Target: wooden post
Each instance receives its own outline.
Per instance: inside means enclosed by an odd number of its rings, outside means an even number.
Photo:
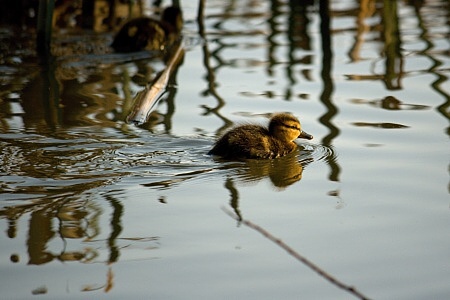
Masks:
[[[50,46],[52,30],[52,23],[54,7],[54,0],[40,0],[39,3],[38,15],[37,26],[37,51],[39,55],[50,55]]]

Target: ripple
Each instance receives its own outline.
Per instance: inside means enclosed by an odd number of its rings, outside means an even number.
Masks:
[[[300,146],[303,148],[300,155],[300,162],[307,162],[311,160],[316,161],[327,161],[331,159],[335,160],[337,157],[336,150],[335,152],[334,147],[320,144],[305,144]]]
[[[129,185],[140,185],[155,189],[169,189],[186,181],[194,179],[202,182],[212,180],[222,180],[223,176],[234,176],[243,182],[256,182],[268,176],[276,187],[287,186],[301,179],[302,168],[315,161],[334,159],[335,155],[333,148],[324,145],[304,144],[299,146],[299,150],[290,156],[273,161],[235,162],[218,162],[206,154],[211,145],[211,140],[197,137],[176,137],[168,135],[154,135],[129,139],[100,139],[75,137],[71,140],[51,138],[42,138],[39,143],[32,143],[26,140],[16,141],[11,137],[3,138],[6,148],[0,156],[4,158],[0,169],[9,176],[10,180],[0,180],[0,185],[10,193],[11,199],[20,194],[40,195],[50,197],[58,194],[73,193],[83,194],[93,189],[120,181]],[[20,183],[11,178],[19,179]]]

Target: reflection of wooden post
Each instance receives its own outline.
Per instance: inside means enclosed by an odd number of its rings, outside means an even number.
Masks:
[[[204,38],[204,9],[205,3],[204,5],[204,0],[199,0],[198,12],[197,17],[197,21],[199,28],[199,35]]]
[[[52,23],[54,7],[54,0],[40,0],[39,3],[38,17],[37,30],[37,50],[40,55],[46,55],[50,54],[50,46],[52,30]]]
[[[329,0],[320,0],[319,12],[321,19],[320,29],[321,33],[322,51],[322,66],[321,75],[323,83],[323,90],[320,99],[325,106],[327,110],[325,114],[319,118],[320,122],[330,130],[329,134],[323,138],[322,142],[324,145],[331,146],[333,139],[339,135],[340,131],[333,123],[332,120],[338,113],[338,109],[334,104],[331,99],[334,88],[333,81],[331,76],[332,68],[332,61],[333,55],[331,45],[331,36],[329,10]],[[332,181],[339,181],[340,168],[334,155],[327,158],[327,162],[331,168],[329,178]]]
[[[397,7],[397,1],[384,0],[383,15],[383,31],[385,47],[384,50],[386,57],[386,65],[385,82],[387,89],[391,90],[400,89],[401,87],[400,81],[402,70],[402,59],[400,51],[400,40],[398,24]]]
[[[44,79],[44,83],[42,91],[42,97],[47,114],[46,118],[49,125],[55,127],[62,123],[60,100],[60,86],[57,79],[55,75],[56,71],[56,63],[54,59],[53,59],[48,62],[48,66],[43,70]]]
[[[228,177],[225,182],[225,187],[230,193],[230,197],[231,197],[230,201],[230,205],[233,209],[235,214],[236,214],[236,219],[239,223],[242,219],[241,213],[239,209],[239,194],[237,189],[235,188],[234,183],[231,177]]]
[[[310,20],[308,17],[308,7],[313,6],[315,1],[310,0],[306,1],[290,0],[289,2],[290,10],[289,17],[287,20],[287,24],[288,28],[286,33],[286,37],[289,42],[289,53],[288,51],[289,62],[286,66],[286,72],[291,86],[298,82],[295,77],[295,64],[302,64],[309,65],[312,63],[310,55],[304,55],[300,60],[295,54],[296,49],[300,49],[310,51],[311,49],[311,39],[308,30],[310,24]],[[309,81],[313,81],[311,74],[310,69],[303,69],[301,72],[304,78]],[[288,90],[285,97],[289,100],[289,94],[293,94]]]
[[[370,30],[370,26],[365,24],[364,20],[372,15],[375,11],[375,0],[361,0],[358,15],[356,19],[356,25],[357,25],[355,38],[355,42],[349,52],[349,56],[353,62],[360,60],[360,50],[362,45],[364,41],[364,34]]]
[[[437,110],[441,113],[444,118],[450,119],[450,95],[447,91],[446,84],[448,87],[448,77],[444,75],[444,73],[439,71],[441,66],[444,62],[434,55],[429,51],[434,47],[433,40],[433,35],[430,35],[427,26],[433,26],[423,21],[422,13],[425,14],[427,13],[421,10],[424,3],[420,2],[415,2],[413,3],[415,10],[415,12],[418,23],[418,28],[420,28],[420,33],[418,36],[425,46],[421,52],[423,56],[427,58],[432,64],[428,69],[430,73],[434,75],[435,79],[431,84],[431,88],[446,101],[441,104],[442,105],[437,106]],[[450,127],[447,127],[447,133],[450,133]]]
[[[197,17],[197,21],[199,30],[199,34],[204,40],[202,48],[203,50],[203,61],[206,71],[206,78],[208,82],[208,86],[207,90],[205,94],[209,93],[216,99],[218,103],[216,107],[210,108],[205,105],[201,106],[207,111],[203,114],[206,115],[212,113],[219,117],[220,119],[224,121],[225,125],[217,131],[218,133],[227,128],[228,128],[231,123],[232,122],[220,114],[219,110],[225,105],[225,101],[218,93],[216,89],[216,82],[214,69],[210,65],[210,59],[211,55],[209,50],[207,41],[205,35],[204,16],[205,0],[199,0],[198,12]]]

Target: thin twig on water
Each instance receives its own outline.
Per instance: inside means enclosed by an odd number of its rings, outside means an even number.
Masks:
[[[231,211],[222,206],[222,210],[227,214],[234,219],[247,226],[255,230],[273,242],[286,251],[292,256],[304,264],[324,278],[333,284],[342,289],[352,294],[356,297],[363,300],[367,300],[371,299],[360,292],[354,287],[346,284],[337,279],[300,254],[285,243],[260,226],[249,221],[241,218],[236,215]]]

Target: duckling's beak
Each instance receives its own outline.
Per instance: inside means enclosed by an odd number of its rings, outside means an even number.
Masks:
[[[299,134],[298,138],[302,138],[310,140],[313,139],[313,136],[309,134],[304,131],[301,131],[300,136]]]

